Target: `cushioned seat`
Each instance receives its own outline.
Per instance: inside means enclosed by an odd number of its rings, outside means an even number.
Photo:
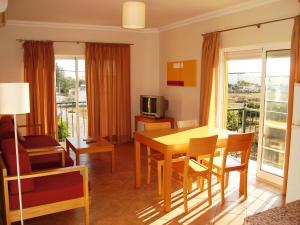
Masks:
[[[31,156],[30,159],[32,170],[39,170],[48,169],[57,168],[61,167],[62,163],[61,162],[61,154],[50,154],[48,155],[43,155],[35,156]],[[74,164],[74,162],[69,155],[65,154],[65,165],[66,167],[73,166]]]
[[[22,142],[22,144],[25,149],[36,148],[40,148],[50,146],[58,146],[59,144],[52,136],[46,135],[33,135],[31,136],[25,136],[25,141]]]
[[[71,199],[78,198],[83,196],[83,179],[79,172],[74,172],[76,173],[71,173],[49,176],[34,178],[35,187],[33,191],[24,193],[22,193],[23,207],[25,208],[57,202]],[[18,209],[19,205],[18,201],[19,199],[17,194],[13,194],[15,195],[10,195],[10,209]]]

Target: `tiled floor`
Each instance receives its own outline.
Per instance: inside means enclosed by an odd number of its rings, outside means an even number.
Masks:
[[[189,196],[189,213],[184,213],[183,207],[182,190],[179,185],[174,182],[173,186],[172,203],[172,211],[168,213],[163,213],[163,202],[161,197],[157,193],[157,186],[155,172],[153,172],[152,181],[150,185],[146,184],[146,166],[145,156],[143,157],[142,184],[141,189],[134,189],[134,165],[133,144],[125,144],[117,147],[117,168],[115,173],[111,175],[110,168],[110,155],[106,153],[89,157],[82,156],[82,164],[86,164],[89,168],[90,178],[92,189],[90,194],[91,198],[91,225],[123,225],[146,224],[152,225],[165,224],[195,224],[199,225],[204,224],[227,225],[231,224],[236,225],[242,224],[245,216],[277,206],[281,205],[283,201],[279,190],[256,180],[254,174],[249,174],[248,188],[249,192],[249,197],[245,202],[239,194],[238,189],[239,178],[238,174],[232,173],[230,177],[229,187],[226,192],[226,201],[225,205],[221,206],[220,201],[219,185],[214,180],[213,187],[213,205],[209,207],[207,201],[207,192],[200,193],[194,185],[194,190]],[[25,225],[76,225],[83,224],[83,210],[78,209],[33,219],[25,221]]]

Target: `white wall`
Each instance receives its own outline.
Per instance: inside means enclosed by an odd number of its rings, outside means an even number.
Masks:
[[[178,28],[161,32],[160,37],[160,94],[166,97],[169,101],[169,108],[168,115],[173,117],[177,120],[186,119],[199,119],[199,104],[201,60],[201,54],[202,38],[201,34],[234,27],[256,23],[293,16],[300,14],[300,5],[297,0],[283,0],[270,4],[240,12],[216,18],[188,25]],[[285,21],[264,25],[259,30],[255,27],[248,28],[227,32],[221,33],[221,47],[225,48],[254,45],[259,45],[262,43],[267,43],[290,42],[293,23],[293,19]],[[167,62],[181,60],[197,59],[197,87],[172,87],[166,85],[166,72]]]
[[[22,44],[15,40],[18,38],[33,40],[67,40],[97,42],[126,43],[132,43],[131,50],[131,98],[132,126],[134,129],[133,119],[134,115],[139,114],[139,95],[146,94],[158,94],[159,88],[158,82],[159,82],[159,33],[145,33],[118,31],[85,30],[75,29],[67,29],[49,28],[22,26],[9,25],[0,29],[0,82],[16,82],[23,81],[23,51]],[[62,55],[84,55],[84,44],[62,43],[54,43],[55,54]],[[20,123],[24,123],[24,117],[20,117]]]

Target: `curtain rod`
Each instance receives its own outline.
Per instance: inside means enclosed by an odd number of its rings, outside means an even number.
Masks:
[[[27,41],[49,41],[57,43],[71,43],[82,44],[87,43],[89,42],[81,41],[70,41],[54,40],[55,41],[51,40],[32,40],[20,39],[16,39],[16,41],[21,42],[21,43]],[[108,44],[114,44],[129,45],[133,45],[135,44],[127,43],[114,43],[98,42],[90,42],[93,43]]]
[[[277,22],[287,20],[293,19],[296,17],[294,16],[295,17],[290,17],[274,20],[264,22],[253,24],[243,26],[232,28],[231,28],[217,31],[215,31],[220,33],[234,30],[242,29],[244,28],[256,26],[258,28],[262,27],[261,26],[261,25]],[[206,34],[202,34],[203,37]]]

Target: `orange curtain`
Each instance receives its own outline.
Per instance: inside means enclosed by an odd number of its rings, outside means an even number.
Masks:
[[[87,94],[88,116],[88,132],[89,136],[96,136],[107,137],[114,142],[121,143],[130,141],[131,137],[131,114],[130,91],[130,46],[123,44],[86,43],[86,78]]]
[[[209,33],[204,35],[204,40],[202,46],[201,72],[200,87],[200,117],[199,122],[200,126],[205,126],[209,124],[211,125],[215,125],[216,104],[217,90],[217,78],[219,55],[219,49],[220,35],[217,31],[213,33]]]
[[[290,154],[291,136],[292,120],[293,112],[294,90],[294,84],[296,83],[300,83],[300,16],[295,17],[295,18],[292,36],[291,51],[291,59],[290,78],[289,89],[288,110],[287,126],[286,141],[285,167],[283,181],[283,187],[282,191],[285,196],[286,193],[288,174],[288,170]]]
[[[27,135],[45,134],[50,135],[57,138],[56,104],[55,97],[55,79],[54,75],[55,67],[55,62],[54,51],[52,42],[27,41],[23,44],[24,50],[24,80],[29,83],[30,87],[30,112],[27,116],[27,125],[36,125],[40,124],[41,128],[29,126],[27,129]]]

